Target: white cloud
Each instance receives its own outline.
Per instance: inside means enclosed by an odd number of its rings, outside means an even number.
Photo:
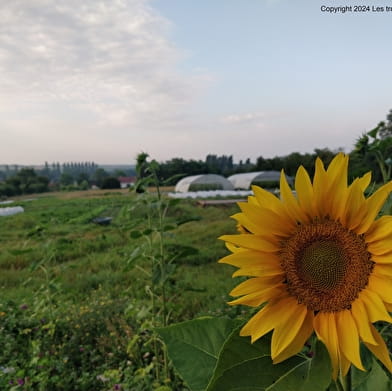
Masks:
[[[247,125],[260,127],[263,125],[263,121],[265,116],[263,113],[257,112],[248,112],[250,113],[235,114],[231,114],[226,116],[222,118],[222,122],[231,125],[242,125],[240,124]]]
[[[64,131],[69,123],[68,134],[79,134],[83,141],[82,129],[89,133],[111,128],[144,132],[168,126],[175,122],[205,83],[202,75],[183,75],[175,69],[183,54],[169,40],[170,23],[151,8],[147,0],[68,0],[64,3],[53,0],[14,0],[2,4],[0,11],[0,97],[0,125],[7,128],[7,133],[22,134],[33,133],[44,140],[44,134]],[[36,128],[44,123],[56,122],[63,118],[62,125],[59,129]],[[73,121],[71,117],[77,117],[90,122],[89,130],[85,128],[85,123]],[[3,160],[7,154],[0,146],[0,150]]]

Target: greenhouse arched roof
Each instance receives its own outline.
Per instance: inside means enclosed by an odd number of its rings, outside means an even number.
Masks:
[[[187,192],[192,190],[233,190],[234,188],[231,182],[223,176],[214,174],[202,174],[200,175],[188,176],[183,178],[176,184],[175,191],[178,192]]]
[[[256,172],[252,172],[235,174],[227,178],[231,182],[235,189],[243,189],[245,190],[250,189],[251,185],[255,182],[259,183],[268,182],[279,182],[280,178],[280,171],[260,171]],[[292,177],[285,176],[290,184],[292,181]]]

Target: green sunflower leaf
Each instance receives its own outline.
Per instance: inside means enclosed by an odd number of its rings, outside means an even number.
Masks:
[[[392,383],[388,376],[377,361],[372,357],[370,357],[370,362],[367,366],[365,362],[364,364],[367,372],[361,371],[352,366],[351,372],[351,376],[352,390],[355,391],[390,391],[392,388]]]
[[[224,343],[234,329],[239,325],[238,321],[233,320],[226,318],[218,318],[204,317],[172,325],[165,328],[160,328],[156,330],[166,344],[169,356],[178,372],[192,391],[205,391],[209,380],[212,376],[220,352]]]
[[[325,391],[331,382],[331,367],[328,353],[322,344],[318,341],[313,358],[297,355],[279,364],[273,364],[270,355],[270,336],[268,335],[252,344],[249,338],[240,337],[237,329],[232,334],[223,347],[212,379],[211,380],[206,391]]]

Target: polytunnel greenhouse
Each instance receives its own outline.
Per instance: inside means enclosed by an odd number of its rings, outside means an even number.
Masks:
[[[177,192],[181,192],[213,190],[235,190],[232,184],[229,180],[222,176],[214,174],[203,174],[201,175],[188,176],[183,178],[176,184],[175,191]]]
[[[267,188],[278,188],[280,179],[280,171],[261,171],[257,172],[254,172],[235,174],[227,178],[231,183],[235,189],[247,190],[251,188],[252,185],[256,185]],[[286,176],[288,183],[292,183],[292,177]]]

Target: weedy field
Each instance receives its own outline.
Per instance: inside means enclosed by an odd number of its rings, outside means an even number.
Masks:
[[[170,260],[170,270],[157,270],[148,263],[149,256],[155,252],[154,234],[154,208],[159,207],[151,196],[119,192],[90,192],[49,194],[36,199],[16,201],[13,205],[19,205],[26,209],[24,213],[0,218],[0,285],[1,289],[0,304],[0,389],[5,390],[186,390],[167,362],[162,364],[161,345],[157,348],[153,330],[158,321],[152,312],[151,298],[154,284],[165,284],[165,323],[179,322],[199,316],[222,314],[236,317],[238,309],[229,307],[226,302],[229,298],[227,294],[235,284],[231,279],[232,268],[215,262],[227,253],[223,243],[217,240],[217,236],[235,231],[235,222],[228,217],[237,211],[236,205],[200,208],[195,201],[185,200],[165,201],[165,214],[161,232],[160,253]],[[111,217],[109,225],[102,225],[92,222],[96,217]]]

